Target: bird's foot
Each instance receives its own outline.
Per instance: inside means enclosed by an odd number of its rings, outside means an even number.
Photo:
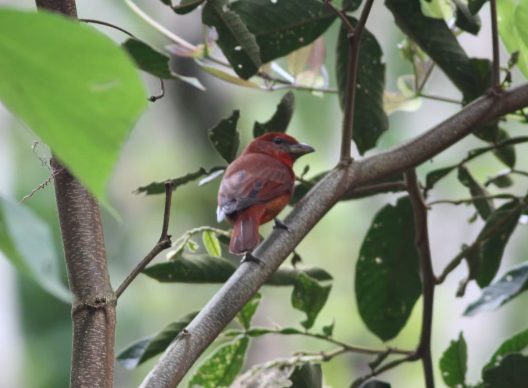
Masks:
[[[247,251],[244,255],[242,259],[241,258],[241,263],[248,262],[252,262],[262,265],[264,264],[262,260],[254,256],[251,252],[252,251]]]
[[[290,231],[291,231],[290,227],[287,226],[284,222],[277,218],[274,218],[274,223],[273,228],[276,229],[278,228],[283,229],[289,232]]]

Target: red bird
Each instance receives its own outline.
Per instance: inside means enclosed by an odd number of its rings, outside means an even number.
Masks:
[[[217,215],[218,222],[226,219],[228,223],[234,226],[234,230],[229,249],[231,253],[237,254],[250,253],[245,256],[246,260],[259,260],[251,256],[251,251],[259,245],[259,226],[274,219],[277,227],[288,228],[282,222],[275,218],[288,203],[294,191],[295,176],[292,167],[295,160],[302,155],[316,151],[311,146],[298,142],[292,137],[282,133],[268,133],[250,142],[240,156],[230,164],[225,173],[219,189]]]

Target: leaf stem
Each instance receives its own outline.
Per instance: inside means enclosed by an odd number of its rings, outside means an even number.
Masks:
[[[420,97],[428,99],[433,100],[451,103],[461,105],[462,102],[458,100],[445,97],[432,95],[426,94],[419,92],[418,94],[417,92],[417,97]]]
[[[357,388],[361,386],[365,381],[382,373],[398,366],[403,363],[416,361],[418,359],[416,354],[412,353],[404,357],[390,362],[379,368],[372,370],[372,372],[364,376],[360,377],[353,382],[350,388]]]
[[[501,89],[500,78],[500,63],[499,42],[499,38],[497,22],[498,22],[496,0],[490,0],[491,16],[492,34],[493,56],[492,81],[492,89]]]
[[[518,199],[520,200],[524,197],[519,197],[509,194],[496,194],[498,195],[476,196],[471,198],[456,200],[439,200],[430,202],[426,205],[429,207],[433,205],[440,204],[449,204],[458,205],[466,203],[470,203],[478,200],[487,199]]]

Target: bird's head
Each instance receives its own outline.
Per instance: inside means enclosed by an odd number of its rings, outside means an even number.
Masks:
[[[243,154],[258,153],[270,155],[275,157],[287,164],[291,166],[295,160],[301,156],[315,151],[313,147],[303,143],[299,143],[295,138],[280,132],[269,132],[257,138],[247,145],[243,153]]]

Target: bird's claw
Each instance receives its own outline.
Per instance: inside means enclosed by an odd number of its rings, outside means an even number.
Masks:
[[[264,264],[262,260],[256,257],[249,251],[247,251],[244,255],[242,259],[241,258],[241,263],[248,262],[252,262],[262,265]]]
[[[278,228],[288,231],[288,232],[291,231],[290,227],[287,226],[284,222],[277,218],[275,218],[274,221],[273,229],[277,229]]]

